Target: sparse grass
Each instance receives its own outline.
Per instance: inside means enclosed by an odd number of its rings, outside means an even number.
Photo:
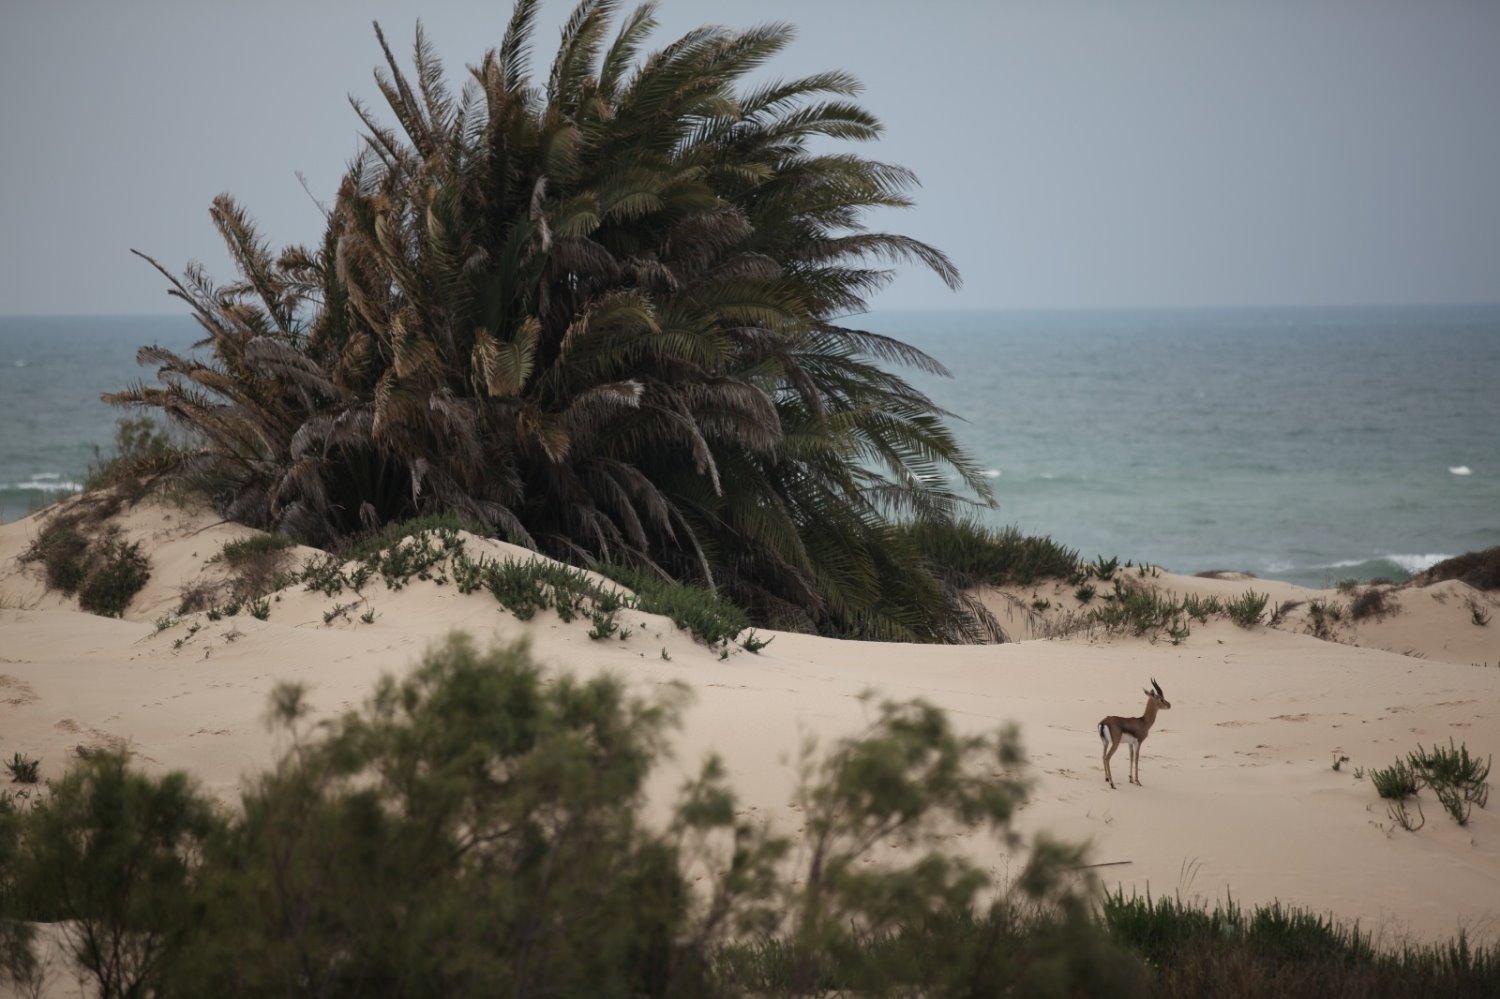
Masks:
[[[1092,601],[1097,591],[1095,586],[1091,583],[1085,583],[1077,587],[1074,592],[1075,598],[1082,604],[1087,604]]]
[[[1092,617],[1109,631],[1128,631],[1137,637],[1166,631],[1178,634],[1177,642],[1186,637],[1186,625],[1183,619],[1183,607],[1172,596],[1150,587],[1141,586],[1116,591],[1104,605],[1092,611]]]
[[[637,608],[645,612],[666,616],[679,627],[690,632],[699,640],[712,647],[723,641],[734,640],[750,623],[744,611],[715,594],[703,589],[653,576],[643,572],[612,564],[600,564],[594,568],[601,574],[635,592],[638,599]]]
[[[595,611],[592,616],[593,625],[587,634],[591,639],[598,640],[607,639],[615,635],[619,628],[613,612],[603,612]]]
[[[1338,602],[1320,599],[1316,599],[1308,605],[1308,633],[1322,640],[1329,641],[1335,640],[1335,628],[1344,618],[1344,609]]]
[[[1500,994],[1500,945],[1473,946],[1463,934],[1444,944],[1407,944],[1396,949],[1377,949],[1372,936],[1335,918],[1275,902],[1246,911],[1232,900],[1215,903],[1213,910],[1174,898],[1128,897],[1118,890],[1106,894],[1099,915],[1111,939],[1136,951],[1151,971],[1149,995],[1164,997],[1211,995],[1234,997],[1274,995],[1314,995],[1327,999],[1418,996],[1477,997]]]
[[[1372,617],[1378,621],[1399,611],[1399,605],[1389,589],[1373,586],[1364,590],[1352,599],[1349,611],[1351,618],[1356,621],[1361,621]]]
[[[38,782],[40,761],[25,756],[19,753],[15,753],[10,761],[6,762],[5,765],[11,777],[11,783],[28,784],[34,784]]]
[[[251,616],[263,621],[268,620],[270,615],[270,601],[263,597],[252,600],[248,603],[248,609]]]
[[[241,568],[270,554],[283,552],[292,546],[293,542],[284,536],[273,534],[257,534],[226,542],[222,547],[220,554],[210,561],[222,561],[231,568]]]
[[[340,617],[348,620],[348,612],[358,605],[352,602],[346,604],[342,603],[338,603],[323,613],[323,621],[325,625],[331,625],[334,620]]]
[[[293,542],[283,536],[271,534],[257,534],[226,542],[211,562],[222,562],[234,576],[229,586],[239,600],[250,600],[261,597],[289,583],[290,579],[284,571],[289,559]]]
[[[769,639],[762,639],[758,638],[752,629],[745,637],[740,644],[747,651],[753,654],[757,654],[774,641],[774,637]]]
[[[177,614],[182,615],[208,610],[215,607],[223,593],[224,585],[219,581],[201,578],[181,587],[179,591],[179,603]]]

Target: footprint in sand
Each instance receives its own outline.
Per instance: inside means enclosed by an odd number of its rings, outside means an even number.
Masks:
[[[17,678],[7,675],[0,675],[0,690],[4,695],[0,700],[7,704],[14,706],[22,706],[35,701],[39,699],[29,684]]]

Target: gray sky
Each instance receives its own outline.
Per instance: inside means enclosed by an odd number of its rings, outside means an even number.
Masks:
[[[798,39],[769,75],[843,67],[865,81],[864,104],[885,121],[886,138],[859,151],[915,169],[923,183],[916,207],[881,224],[937,244],[957,260],[966,286],[951,294],[929,273],[906,273],[874,302],[877,309],[1500,302],[1500,4],[1490,0],[1099,0],[1016,0],[663,0],[656,46],[705,21],[741,27],[777,19],[798,25]],[[379,100],[370,74],[380,55],[369,22],[378,18],[403,56],[419,15],[454,78],[501,38],[509,2],[294,0],[0,0],[0,314],[182,312],[132,246],[175,268],[197,258],[222,280],[233,275],[206,213],[211,198],[228,190],[248,208],[274,246],[315,241],[322,218],[295,175],[326,201],[359,142],[346,94]],[[543,72],[571,2],[549,0],[535,36]]]

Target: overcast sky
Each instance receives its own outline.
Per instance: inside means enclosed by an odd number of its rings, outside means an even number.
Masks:
[[[913,168],[923,182],[915,206],[882,224],[936,244],[956,259],[966,283],[954,294],[927,272],[906,273],[874,303],[880,309],[1500,302],[1500,2],[1443,0],[1099,0],[662,0],[653,48],[706,21],[744,27],[776,19],[796,24],[799,36],[769,76],[842,67],[864,80],[863,103],[886,123],[886,136],[860,153]],[[419,15],[453,76],[499,41],[510,9],[507,1],[197,0],[0,0],[0,313],[177,313],[160,277],[127,251],[138,247],[174,269],[195,258],[223,280],[233,276],[206,213],[212,197],[228,190],[250,210],[273,245],[315,241],[322,218],[296,177],[327,201],[359,141],[347,94],[378,99],[370,74],[380,55],[369,22],[378,18],[403,56]],[[537,62],[546,67],[570,1],[550,0],[539,21]]]

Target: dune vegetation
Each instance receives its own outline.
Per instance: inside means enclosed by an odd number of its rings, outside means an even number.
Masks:
[[[375,28],[387,65],[377,73],[385,115],[354,101],[366,143],[337,188],[319,245],[272,251],[241,206],[224,194],[210,212],[240,273],[221,285],[195,264],[178,276],[157,265],[206,333],[199,350],[185,357],[149,346],[138,357],[158,376],[108,397],[161,414],[191,437],[170,476],[200,483],[228,518],[326,549],[415,516],[454,513],[516,543],[576,565],[614,563],[717,590],[765,625],[880,638],[926,641],[998,637],[994,624],[925,553],[932,535],[991,499],[988,485],[951,433],[944,412],[900,375],[901,367],[941,373],[941,363],[907,343],[851,324],[900,263],[917,263],[957,287],[959,272],[939,249],[898,233],[871,230],[871,214],[911,205],[911,172],[845,149],[880,136],[880,121],[857,103],[858,81],[836,69],[785,81],[756,75],[792,39],[791,27],[701,28],[642,56],[654,23],[651,4],[619,17],[618,4],[588,0],[572,11],[550,64],[534,64],[531,44],[539,4],[521,0],[502,40],[454,85],[419,28],[409,73]]]

